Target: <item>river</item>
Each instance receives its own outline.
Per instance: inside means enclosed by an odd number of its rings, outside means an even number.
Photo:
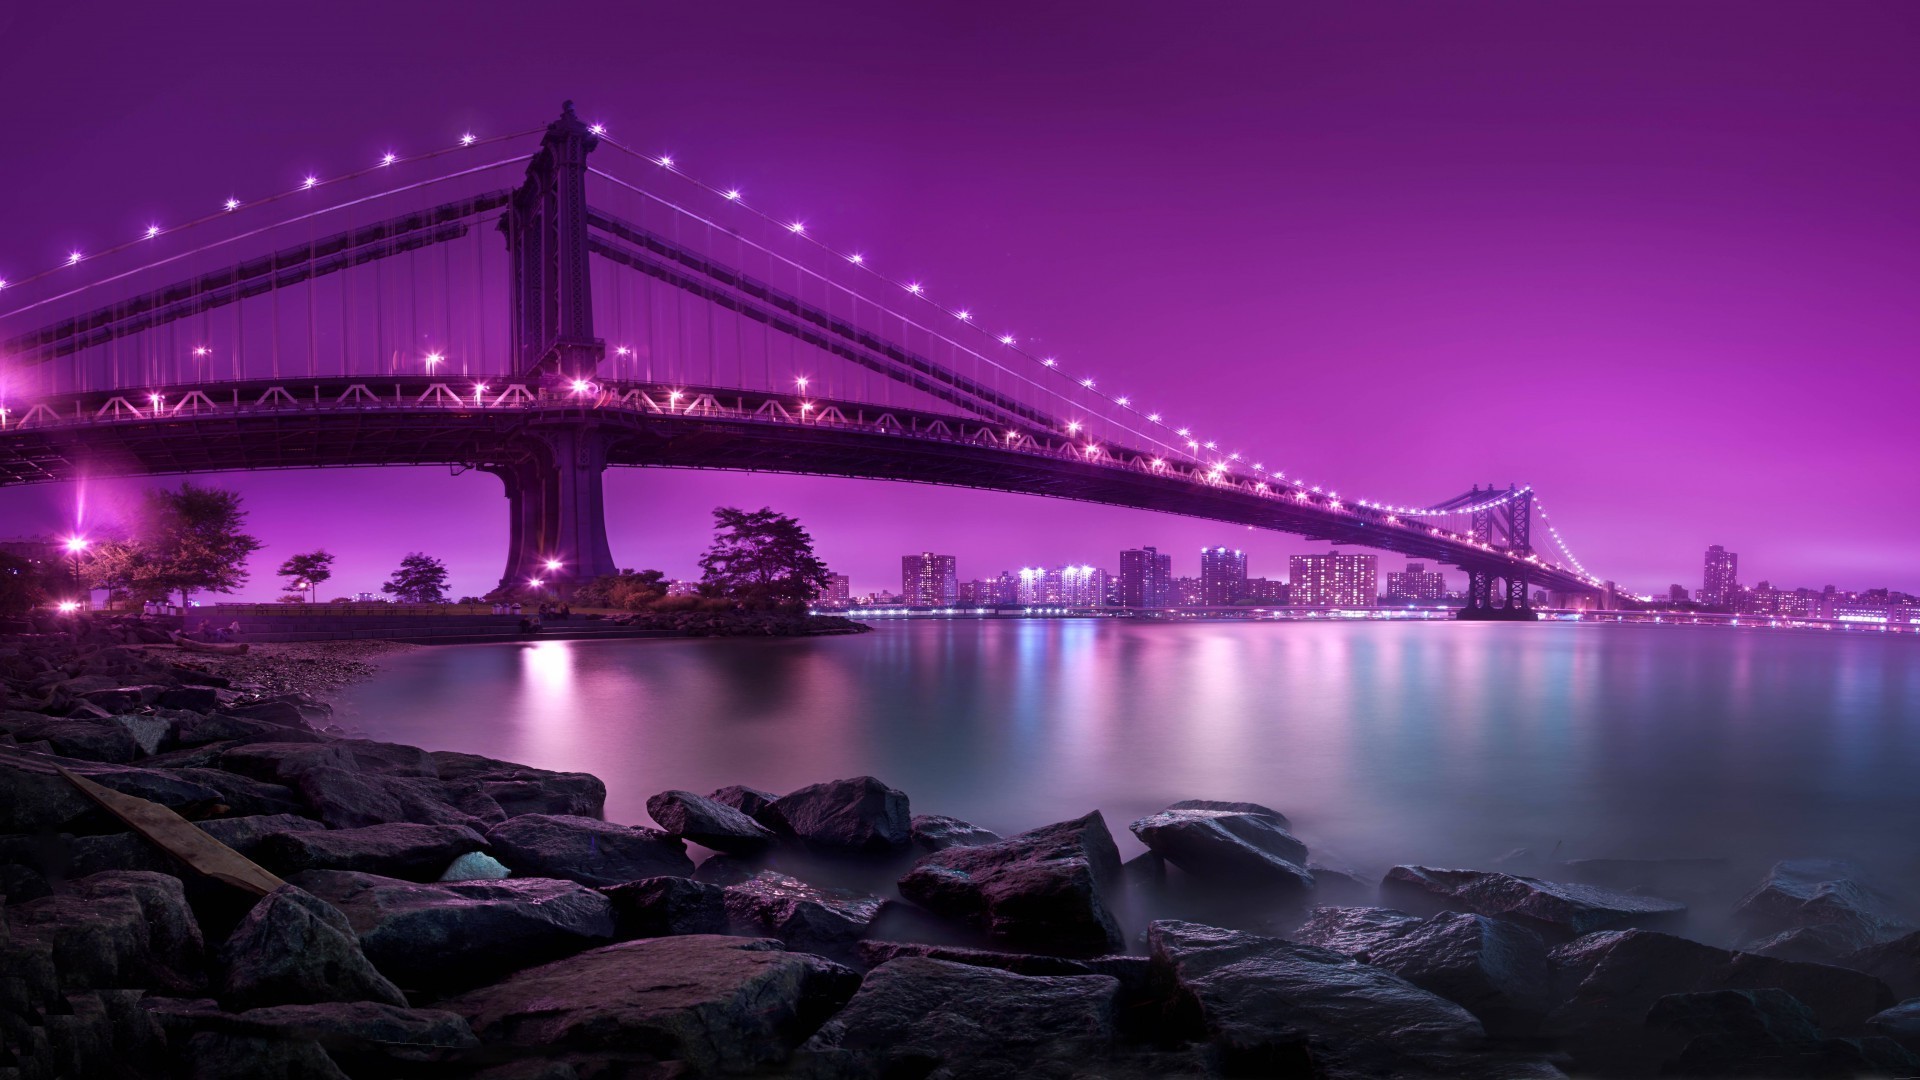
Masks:
[[[670,787],[703,792],[736,782],[780,792],[821,780],[869,773],[909,793],[915,811],[954,814],[1005,833],[1102,809],[1127,855],[1140,850],[1124,824],[1181,798],[1247,799],[1281,808],[1316,854],[1374,874],[1397,861],[1483,866],[1522,846],[1557,857],[1728,858],[1745,875],[1775,858],[1812,854],[1851,857],[1906,885],[1920,869],[1920,639],[1855,633],[1618,625],[927,620],[887,623],[868,635],[808,639],[592,641],[428,648],[400,656],[338,699],[341,723],[372,737],[594,773],[607,781],[609,819],[642,825],[647,796]]]

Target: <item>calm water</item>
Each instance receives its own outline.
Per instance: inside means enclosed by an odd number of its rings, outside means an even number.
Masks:
[[[599,774],[609,786],[608,818],[646,824],[645,798],[666,787],[704,791],[737,782],[781,792],[818,780],[870,773],[909,793],[916,811],[954,814],[1006,832],[1102,809],[1128,854],[1139,850],[1123,825],[1178,798],[1252,799],[1284,810],[1314,851],[1372,872],[1399,860],[1483,866],[1509,848],[1559,849],[1560,857],[1729,857],[1746,868],[1777,857],[1823,853],[1859,858],[1895,880],[1920,872],[1920,640],[1860,634],[1576,625],[1139,623],[1091,621],[892,622],[865,636],[802,640],[552,642],[426,649],[403,656],[342,699],[341,721],[375,737]]]

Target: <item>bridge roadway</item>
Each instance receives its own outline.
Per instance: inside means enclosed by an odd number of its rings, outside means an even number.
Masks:
[[[465,466],[500,474],[513,501],[512,549],[503,585],[537,573],[547,557],[560,558],[583,576],[611,570],[599,484],[605,465],[778,472],[925,483],[1063,498],[1191,516],[1389,551],[1567,593],[1593,593],[1596,587],[1570,568],[1482,545],[1421,518],[1339,503],[1332,496],[1241,475],[1220,474],[1132,448],[1089,445],[1053,431],[863,403],[725,389],[607,381],[578,392],[562,381],[520,377],[349,376],[197,385],[54,396],[0,410],[0,486],[103,477],[274,469],[410,465]]]

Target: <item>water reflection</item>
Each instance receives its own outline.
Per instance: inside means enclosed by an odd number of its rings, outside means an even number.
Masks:
[[[1749,863],[1807,852],[1853,856],[1902,872],[1919,869],[1907,836],[1920,808],[1912,778],[1920,764],[1920,653],[1911,640],[1694,628],[1392,624],[1309,625],[931,621],[890,624],[864,637],[785,641],[558,642],[419,650],[345,697],[342,715],[374,736],[597,773],[608,782],[610,818],[644,823],[646,796],[671,786],[703,791],[737,782],[782,791],[821,779],[870,773],[910,792],[919,811],[953,813],[1005,831],[1103,809],[1130,852],[1124,823],[1182,797],[1253,799],[1283,808],[1313,847],[1369,869],[1404,860],[1482,864],[1510,848],[1559,849],[1561,856],[1726,856]]]

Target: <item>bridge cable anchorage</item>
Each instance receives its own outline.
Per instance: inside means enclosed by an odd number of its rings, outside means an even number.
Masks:
[[[243,201],[231,196],[221,204],[221,209],[175,225],[152,224],[131,240],[91,253],[72,252],[61,261],[26,277],[17,279],[0,279],[0,290],[24,287],[83,263],[90,263],[137,247],[164,235],[170,236],[229,217],[234,212],[268,206],[309,192],[317,188],[358,179],[393,167],[419,163],[477,147],[524,138],[537,134],[545,128],[533,128],[501,135],[474,139],[468,142],[408,156],[386,154],[374,165],[328,177],[308,175],[295,187],[257,199]],[[527,155],[521,155],[471,172],[524,160]],[[442,176],[422,182],[426,184],[442,182],[452,177]],[[32,308],[28,307],[0,314],[4,318]],[[89,284],[101,284],[116,279],[103,279]],[[287,222],[279,222],[266,228],[280,227]],[[236,241],[248,234],[229,238]],[[393,191],[410,190],[411,185]]]

